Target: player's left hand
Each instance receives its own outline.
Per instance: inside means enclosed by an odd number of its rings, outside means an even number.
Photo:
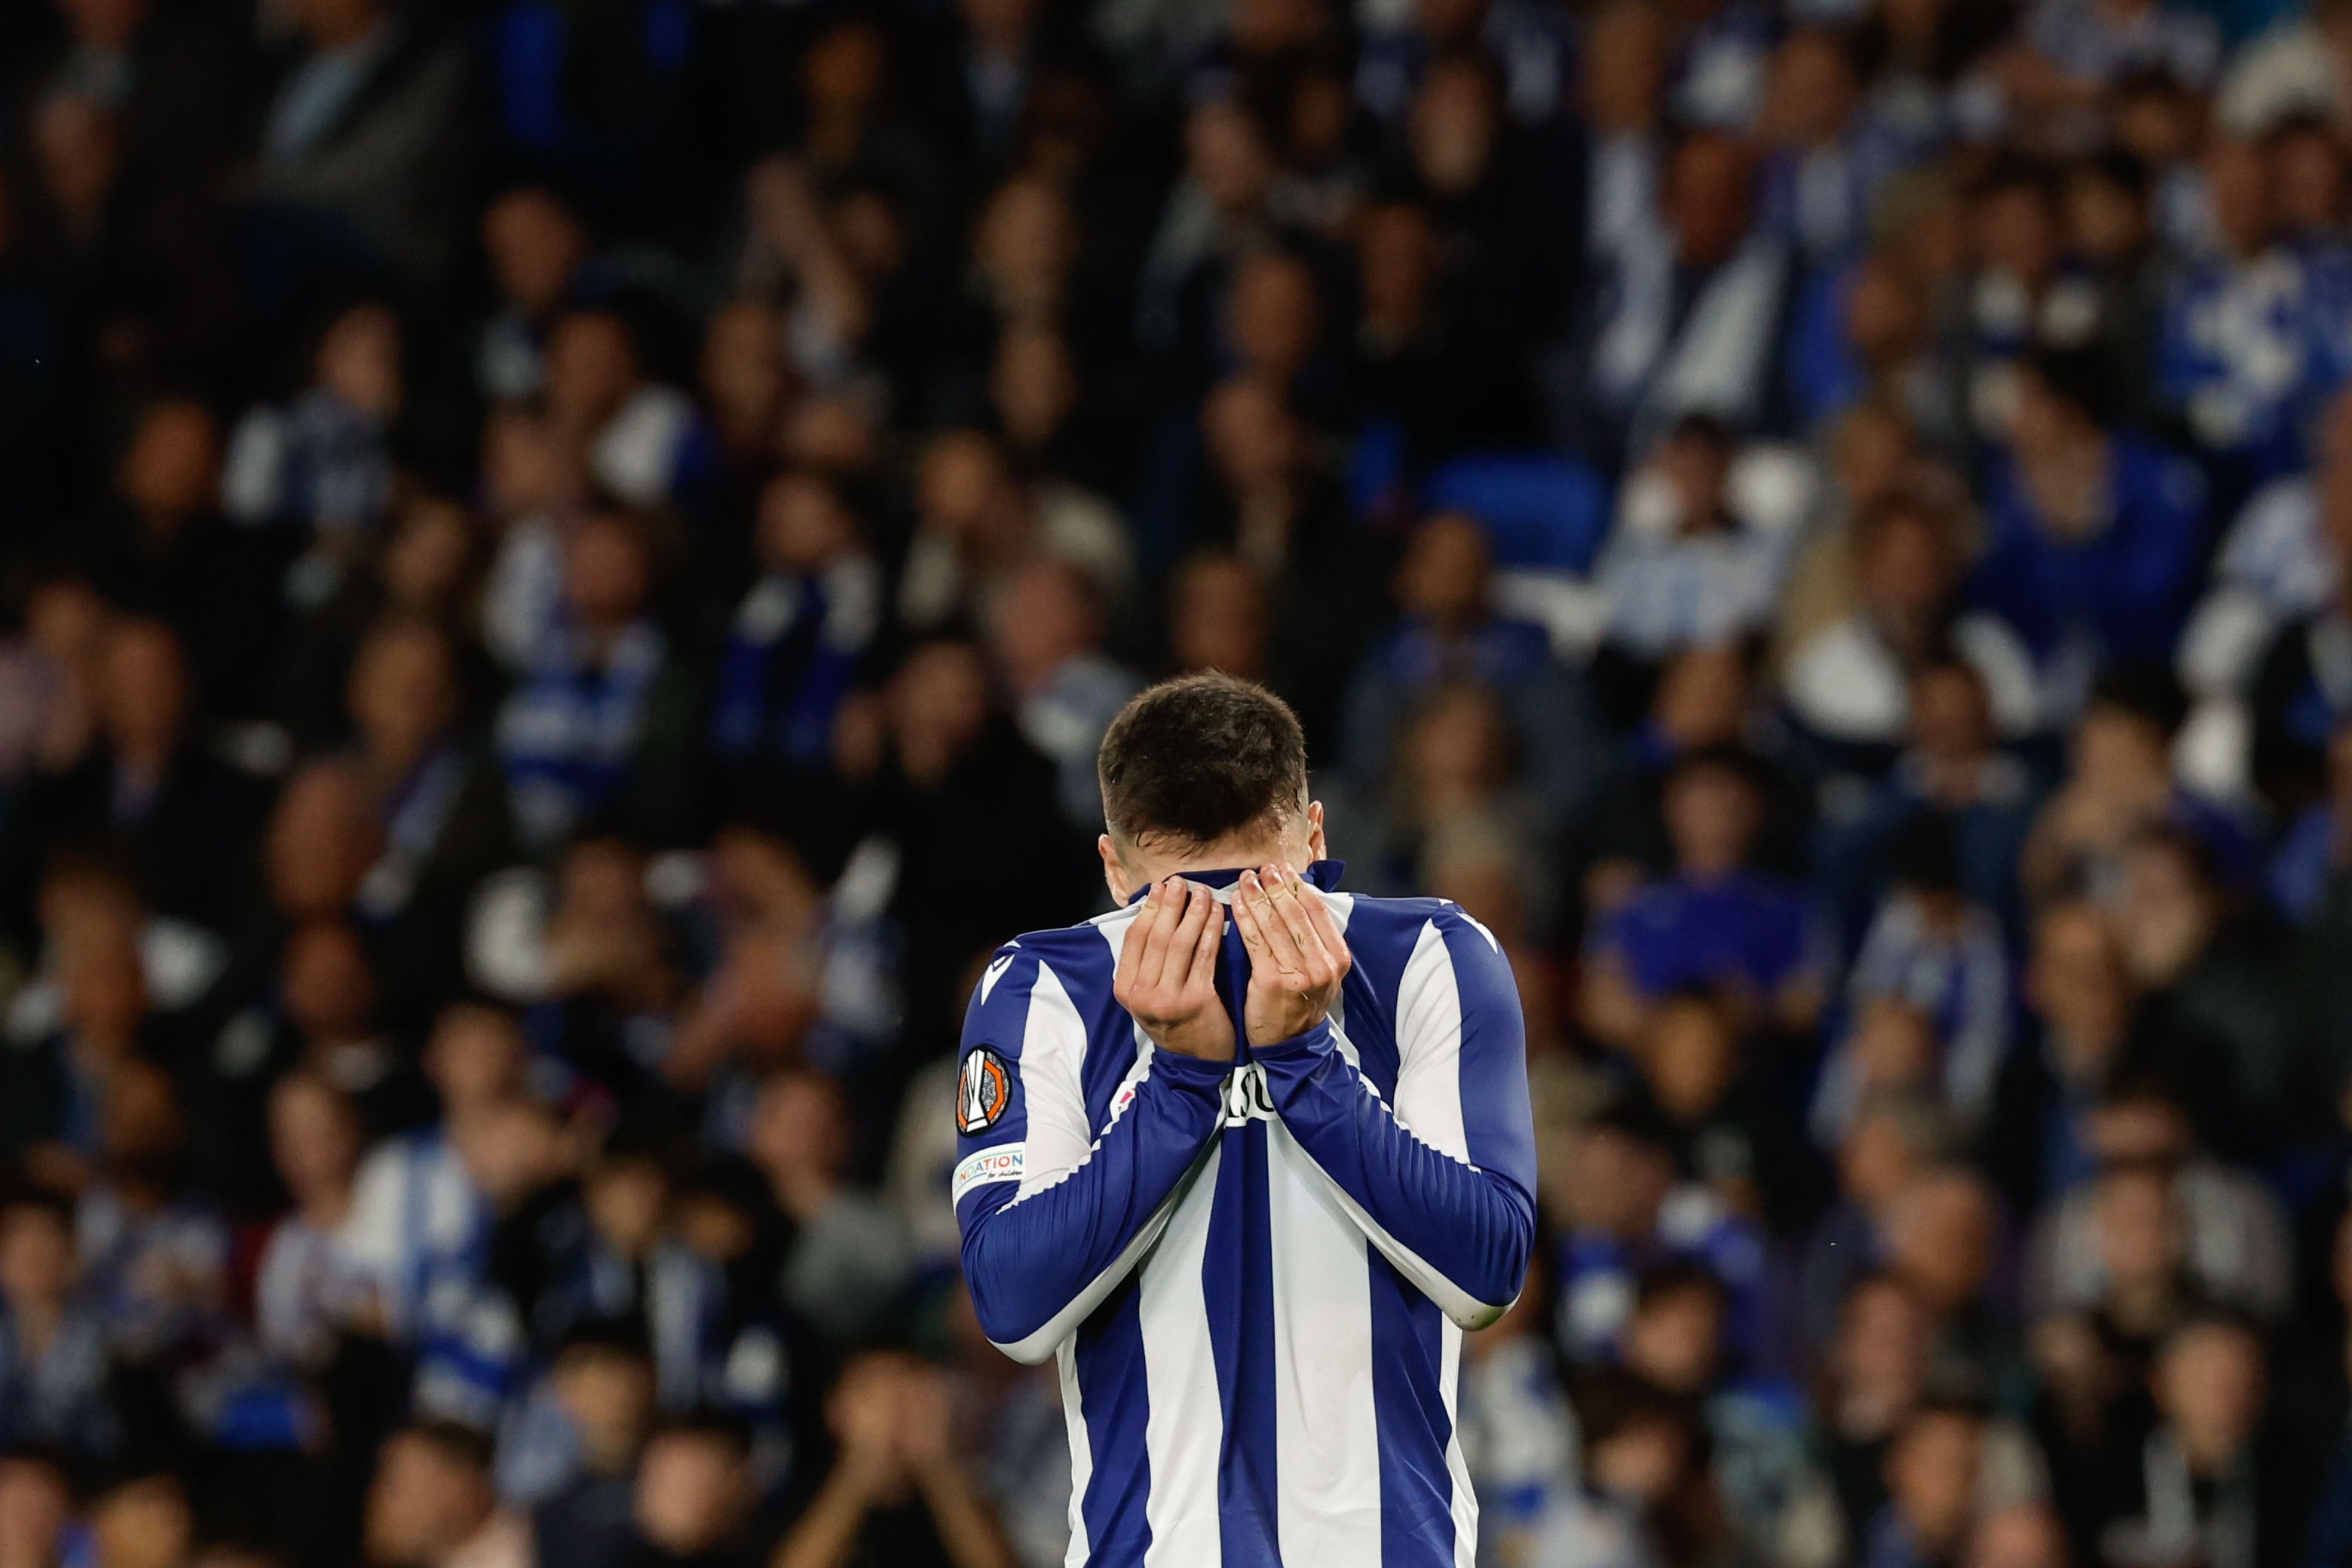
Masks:
[[[1245,1033],[1252,1046],[1273,1044],[1306,1032],[1328,1015],[1353,963],[1349,949],[1316,890],[1288,866],[1269,866],[1242,874],[1232,910],[1252,964],[1244,1011]]]

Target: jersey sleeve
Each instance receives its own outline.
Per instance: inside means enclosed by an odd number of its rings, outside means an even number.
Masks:
[[[1053,963],[1015,945],[1000,952],[975,993],[961,1042],[956,1107],[960,1157],[951,1181],[964,1272],[983,1332],[1004,1352],[1024,1363],[1046,1360],[1126,1277],[1160,1233],[1224,1117],[1223,1084],[1232,1066],[1160,1052],[1140,1042],[1098,1136],[1093,1130],[1081,1075],[1088,1038],[1087,1021]]]
[[[1485,929],[1450,906],[1424,925],[1402,977],[1395,1013],[1400,1065],[1391,1105],[1358,1069],[1329,1020],[1291,1040],[1254,1051],[1283,1125],[1338,1189],[1344,1207],[1392,1265],[1463,1328],[1484,1328],[1507,1311],[1523,1285],[1535,1238],[1535,1155],[1521,1013],[1508,965]]]

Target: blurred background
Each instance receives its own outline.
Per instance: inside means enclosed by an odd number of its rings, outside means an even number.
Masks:
[[[1518,1308],[1466,1345],[1459,1438],[1486,1509],[1479,1563],[1539,1568],[2323,1568],[2352,1562],[2352,14],[2347,0],[0,0],[0,1568],[1044,1568],[1062,1558],[1069,1479],[1055,1377],[990,1352],[964,1298],[947,1193],[957,1021],[992,945],[1101,909],[1092,752],[1110,715],[1149,679],[1208,668],[1265,680],[1298,708],[1350,889],[1458,899],[1507,948],[1522,985],[1544,1173],[1538,1266]]]

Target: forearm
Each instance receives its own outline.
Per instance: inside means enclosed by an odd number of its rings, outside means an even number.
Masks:
[[[1647,1005],[1626,972],[1622,960],[1613,953],[1604,952],[1589,965],[1579,999],[1580,1021],[1598,1040],[1622,1048],[1630,1046],[1638,1035],[1647,1014]]]
[[[993,1514],[962,1470],[955,1465],[944,1463],[917,1472],[917,1482],[941,1544],[955,1568],[1014,1568],[1014,1560]]]
[[[1518,1182],[1440,1151],[1404,1126],[1338,1050],[1327,1022],[1293,1039],[1255,1049],[1255,1058],[1264,1068],[1271,1101],[1286,1130],[1331,1181],[1370,1240],[1421,1289],[1464,1327],[1484,1327],[1508,1308],[1523,1284],[1534,1240],[1533,1200]]]
[[[847,1560],[877,1495],[873,1481],[845,1458],[837,1462],[823,1488],[776,1551],[769,1568],[840,1568]]]
[[[959,1205],[963,1225],[962,1262],[982,1325],[991,1341],[1017,1359],[1041,1362],[1125,1272],[1165,1222],[1166,1213],[1223,1121],[1226,1065],[1160,1052],[1134,1089],[1134,1099],[1075,1167],[1043,1180],[1026,1175],[1008,1195],[1003,1184],[980,1189]]]

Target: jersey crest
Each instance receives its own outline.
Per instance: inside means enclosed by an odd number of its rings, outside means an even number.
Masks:
[[[956,1118],[959,1131],[966,1136],[977,1135],[996,1124],[1009,1108],[1011,1094],[1010,1070],[1004,1059],[992,1047],[979,1046],[964,1058],[958,1083]]]

